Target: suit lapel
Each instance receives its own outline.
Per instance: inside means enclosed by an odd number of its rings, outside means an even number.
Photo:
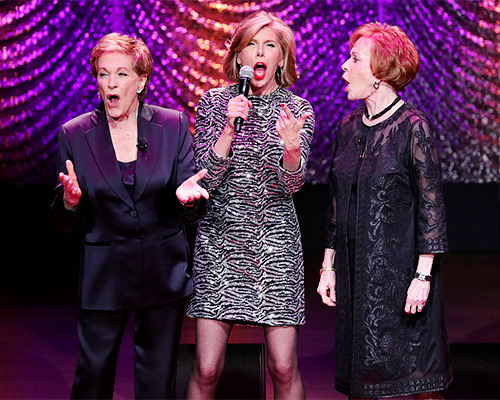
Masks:
[[[138,200],[146,188],[151,178],[159,157],[163,135],[162,134],[162,127],[152,121],[154,114],[153,109],[146,104],[143,104],[139,114],[138,123],[138,132],[139,138],[145,138],[148,145],[147,148],[143,150],[139,149],[138,152],[136,168],[136,179],[133,197],[134,203]]]
[[[99,108],[94,113],[91,118],[96,125],[94,129],[90,130],[86,133],[86,138],[98,167],[107,183],[119,198],[120,198],[128,205],[133,208],[135,207],[123,181],[120,169],[119,168],[110,135],[105,118],[105,113]]]

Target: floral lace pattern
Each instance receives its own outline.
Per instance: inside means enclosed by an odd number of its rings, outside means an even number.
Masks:
[[[401,395],[444,389],[451,379],[450,362],[441,304],[439,268],[435,265],[430,295],[424,312],[411,316],[404,312],[406,293],[415,272],[419,254],[447,252],[446,225],[439,162],[429,121],[419,110],[405,103],[390,119],[370,128],[361,123],[362,110],[354,111],[342,121],[338,132],[330,179],[332,195],[327,221],[326,246],[336,249],[335,265],[337,270],[336,385],[339,392],[363,397]],[[350,267],[347,246],[347,224],[351,190],[360,152],[359,135],[363,135],[366,139],[365,157],[362,161],[357,183],[357,214],[355,234],[355,265]]]

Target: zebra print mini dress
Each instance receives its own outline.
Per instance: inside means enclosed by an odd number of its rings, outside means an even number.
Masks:
[[[222,157],[215,153],[214,146],[226,124],[228,100],[238,95],[238,85],[227,87],[208,90],[200,100],[197,112],[194,145],[198,169],[207,168],[208,173],[201,183],[210,193],[206,214],[200,222],[197,235],[194,255],[193,276],[195,289],[188,306],[187,315],[191,317],[232,321],[241,324],[272,326],[304,325],[305,321],[304,278],[304,267],[299,227],[292,196],[304,183],[307,161],[314,129],[314,116],[307,119],[300,134],[301,150],[301,163],[298,171],[288,172],[281,167],[284,146],[275,129],[282,103],[286,104],[297,119],[305,112],[314,112],[309,102],[280,87],[271,94],[260,96],[249,96],[253,106],[241,132],[234,135],[230,156]]]

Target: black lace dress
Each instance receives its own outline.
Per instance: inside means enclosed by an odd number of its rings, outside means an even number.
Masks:
[[[404,312],[407,290],[414,275],[420,254],[445,252],[447,248],[445,216],[438,157],[429,121],[423,113],[406,103],[388,119],[369,128],[362,121],[363,109],[356,110],[342,120],[339,128],[330,178],[332,197],[328,214],[326,247],[335,249],[337,313],[336,328],[336,388],[341,393],[362,397],[389,397],[441,390],[447,387],[451,380],[450,358],[441,300],[441,281],[438,256],[435,257],[429,298],[423,312],[412,315]],[[356,203],[354,218],[352,204]],[[364,158],[359,159],[364,148]],[[353,249],[349,258],[349,246]]]

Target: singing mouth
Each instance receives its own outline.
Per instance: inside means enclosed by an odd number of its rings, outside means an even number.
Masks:
[[[110,105],[116,105],[120,99],[119,95],[115,94],[109,94],[107,98]]]
[[[266,64],[262,62],[259,62],[254,65],[254,78],[258,80],[260,80],[264,78],[266,74],[267,69],[267,65]]]
[[[345,90],[347,93],[348,89],[350,82],[344,77],[342,77],[342,78],[346,84],[346,86],[344,90]]]

